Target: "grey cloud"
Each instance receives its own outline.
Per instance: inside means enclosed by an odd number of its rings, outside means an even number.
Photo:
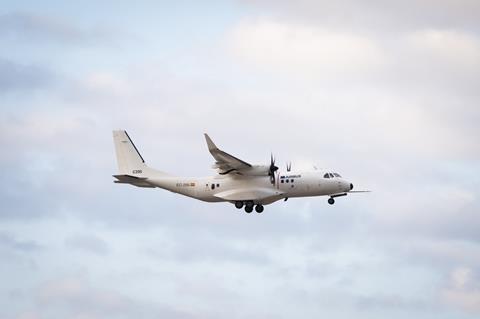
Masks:
[[[323,1],[308,0],[294,1],[284,0],[280,1],[262,0],[246,0],[242,3],[252,4],[281,17],[292,18],[299,21],[336,27],[342,29],[356,28],[358,30],[370,29],[376,32],[390,32],[398,30],[425,28],[466,28],[476,31],[479,24],[478,15],[480,4],[474,0],[444,0],[438,1],[432,0],[410,1],[390,1],[372,0],[359,2],[350,0],[332,1],[327,0]]]
[[[66,246],[70,249],[78,250],[87,252],[99,255],[104,255],[108,254],[110,250],[109,247],[105,241],[99,237],[94,235],[82,235],[78,235],[70,236],[65,241]]]
[[[13,91],[20,91],[36,89],[47,87],[53,83],[55,79],[53,72],[43,67],[36,65],[25,65],[6,60],[0,58],[0,94],[3,93]]]
[[[48,182],[44,182],[38,175],[34,177],[29,174],[25,171],[24,167],[20,164],[16,174],[6,174],[4,179],[9,181],[9,185],[0,186],[0,199],[3,204],[2,210],[0,214],[0,220],[38,220],[49,216],[56,215],[61,209],[62,204],[56,199],[52,199],[50,196],[52,189]],[[25,200],[25,194],[28,194],[28,200]]]
[[[63,21],[49,17],[39,15],[20,12],[13,13],[0,15],[0,34],[17,38],[25,37],[39,40],[43,38],[66,41],[73,41],[82,37],[82,32]]]
[[[72,276],[52,280],[45,283],[36,289],[36,299],[33,307],[24,313],[33,314],[39,317],[45,317],[56,319],[68,317],[73,318],[106,318],[104,316],[120,318],[157,318],[161,317],[176,318],[191,318],[192,316],[179,310],[172,309],[166,306],[160,304],[153,304],[141,302],[122,294],[105,289],[98,288],[91,286],[88,279],[81,276]],[[20,312],[18,316],[24,315]]]
[[[111,38],[111,34],[105,30],[95,29],[83,29],[76,26],[70,22],[64,19],[56,17],[25,12],[14,12],[0,15],[0,34],[7,39],[15,41],[31,41],[35,44],[42,43],[47,40],[52,43],[67,44],[71,44],[108,43]]]
[[[0,232],[0,246],[2,246],[15,250],[15,251],[26,252],[39,251],[42,247],[42,246],[36,242],[31,240],[18,240],[12,235],[8,233],[2,232]]]
[[[146,247],[145,252],[155,258],[166,260],[174,260],[181,263],[223,262],[245,263],[266,266],[272,262],[269,256],[269,252],[262,249],[262,245],[251,246],[249,240],[237,242],[225,235],[219,236],[214,236],[210,232],[178,229],[171,240],[170,247],[166,249],[165,245],[156,245],[152,247]],[[193,242],[192,237],[196,239]]]

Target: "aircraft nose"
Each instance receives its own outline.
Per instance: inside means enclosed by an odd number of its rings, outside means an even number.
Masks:
[[[351,191],[354,187],[352,183],[350,183],[350,189]]]

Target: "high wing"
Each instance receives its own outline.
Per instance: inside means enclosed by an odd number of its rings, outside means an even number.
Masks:
[[[221,175],[227,174],[231,172],[236,171],[241,174],[242,171],[248,170],[252,168],[252,165],[240,159],[221,150],[217,147],[205,132],[205,137],[208,147],[209,151],[216,161],[215,165],[212,167],[219,169]]]

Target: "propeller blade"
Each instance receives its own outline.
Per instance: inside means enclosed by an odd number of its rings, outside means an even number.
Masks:
[[[276,171],[277,169],[278,171],[278,167],[276,166],[275,165],[275,159],[272,153],[271,152],[271,157],[270,172],[272,173]]]
[[[270,177],[270,182],[273,184],[275,184],[275,171],[279,170],[277,166],[275,166],[275,159],[273,155],[273,153],[271,153],[271,161],[269,169],[269,173],[268,174]]]
[[[286,165],[287,172],[290,172],[291,171],[291,167],[292,163],[290,162],[289,161]]]

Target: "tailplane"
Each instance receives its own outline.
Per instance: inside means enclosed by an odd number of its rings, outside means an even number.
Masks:
[[[132,179],[137,180],[142,180],[144,183],[149,178],[155,177],[168,176],[168,174],[151,168],[146,165],[144,160],[140,153],[126,131],[124,130],[113,130],[113,136],[117,160],[119,175],[113,175],[122,182],[127,182]]]

